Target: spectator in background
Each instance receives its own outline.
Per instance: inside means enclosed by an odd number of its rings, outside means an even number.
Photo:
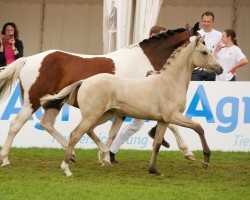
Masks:
[[[17,59],[21,57],[23,57],[23,49],[24,49],[22,41],[18,39],[19,37],[19,33],[16,24],[12,22],[9,22],[5,24],[2,29],[0,39],[0,67],[6,66],[8,65]]]
[[[155,36],[159,34],[167,31],[166,28],[159,25],[157,25],[153,26],[150,30],[149,37]]]
[[[222,41],[221,40],[222,35],[221,32],[217,31],[218,30],[213,29],[214,21],[214,14],[210,11],[206,11],[208,12],[203,13],[201,19],[201,25],[202,29],[198,31],[201,36],[205,36],[205,43],[209,50],[213,53],[218,42]],[[201,69],[203,68],[196,67],[198,68],[195,68],[192,74],[191,80],[194,81],[215,81],[215,73],[210,73],[205,70]]]
[[[220,63],[223,68],[223,73],[219,75],[216,75],[216,80],[219,81],[235,81],[236,79],[236,69],[245,66],[248,62],[247,58],[246,57],[238,46],[236,38],[236,34],[234,30],[230,29],[226,29],[222,34],[222,41],[218,43],[214,52],[214,54],[218,61]]]

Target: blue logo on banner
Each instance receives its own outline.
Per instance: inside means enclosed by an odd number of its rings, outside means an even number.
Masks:
[[[238,124],[239,114],[239,110],[240,102],[239,98],[230,96],[226,96],[219,100],[216,106],[216,112],[215,112],[217,119],[222,125],[218,125],[216,130],[222,133],[230,133],[235,130]],[[187,109],[185,116],[191,119],[195,117],[201,118],[205,118],[208,123],[216,123],[216,121],[209,102],[209,98],[207,96],[203,85],[199,85]],[[19,83],[13,92],[13,93],[0,119],[1,120],[9,120],[12,114],[16,115],[20,112],[21,108],[17,106],[18,101],[22,106],[23,104],[20,89]],[[244,114],[243,119],[245,124],[250,122],[250,97],[242,97],[242,101],[244,106]],[[61,121],[69,121],[69,105],[65,104],[62,109],[62,114]],[[40,121],[42,117],[43,110],[40,107],[29,120],[33,120],[34,115]],[[42,130],[39,123],[35,123],[35,128]],[[225,107],[230,107],[229,111],[225,116]],[[130,121],[132,118],[126,118],[126,121]],[[198,109],[198,105],[201,105],[201,109]]]
[[[19,102],[23,107],[23,103],[20,88],[20,84],[18,84],[15,89],[5,109],[3,114],[0,119],[1,120],[9,120],[10,116],[13,114],[15,115],[19,113],[21,109],[22,108],[15,105]],[[62,116],[61,120],[64,121],[68,121],[69,119],[69,105],[67,104],[65,104],[62,109]],[[42,119],[43,109],[40,107],[34,114],[39,121]],[[43,130],[39,123],[35,123],[35,128],[39,130]],[[33,120],[33,115],[32,117],[28,120]]]
[[[217,129],[216,130],[222,133],[229,133],[233,131],[234,131],[238,124],[239,106],[239,99],[235,97],[231,97],[229,96],[223,98],[217,103],[216,110],[216,114],[218,121],[225,125],[226,126],[224,126],[218,125]],[[189,106],[186,113],[186,117],[190,118],[191,119],[194,117],[203,117],[206,119],[207,123],[215,123],[215,120],[205,91],[203,85],[199,85]],[[244,103],[244,123],[250,123],[250,97],[243,97],[242,100]],[[229,116],[224,115],[224,109],[228,104],[231,108],[231,112]],[[197,109],[199,101],[201,104],[202,109],[200,110]],[[227,124],[229,125],[227,127],[226,124]]]

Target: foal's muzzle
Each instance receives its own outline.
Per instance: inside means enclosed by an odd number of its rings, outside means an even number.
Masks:
[[[222,66],[218,64],[216,67],[215,73],[218,75],[222,74],[223,70]]]

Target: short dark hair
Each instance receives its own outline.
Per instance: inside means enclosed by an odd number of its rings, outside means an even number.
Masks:
[[[162,26],[158,25],[153,26],[150,30],[150,35],[149,33],[150,37],[152,34],[158,34],[162,31],[166,31],[166,28]]]
[[[18,39],[19,37],[19,32],[15,23],[11,22],[6,22],[8,23],[5,23],[2,29],[1,34],[4,35],[6,30],[7,26],[12,26],[14,29],[14,38]]]
[[[203,13],[201,17],[202,18],[205,16],[212,16],[213,20],[214,20],[215,16],[214,18],[214,13],[210,11],[207,11]]]

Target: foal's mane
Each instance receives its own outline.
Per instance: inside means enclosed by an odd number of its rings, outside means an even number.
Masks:
[[[170,61],[171,59],[174,60],[178,54],[179,54],[182,49],[188,46],[191,42],[187,43],[186,43],[174,50],[174,51],[167,60],[163,67],[160,71],[161,72],[165,70],[168,64],[169,65],[170,65]]]
[[[167,31],[154,36],[150,37],[147,39],[145,39],[138,44],[141,44],[149,42],[156,40],[163,39],[161,38],[166,38],[170,36],[175,34],[176,33],[180,33],[185,31],[188,29],[182,28],[177,28],[179,29],[167,30]]]

